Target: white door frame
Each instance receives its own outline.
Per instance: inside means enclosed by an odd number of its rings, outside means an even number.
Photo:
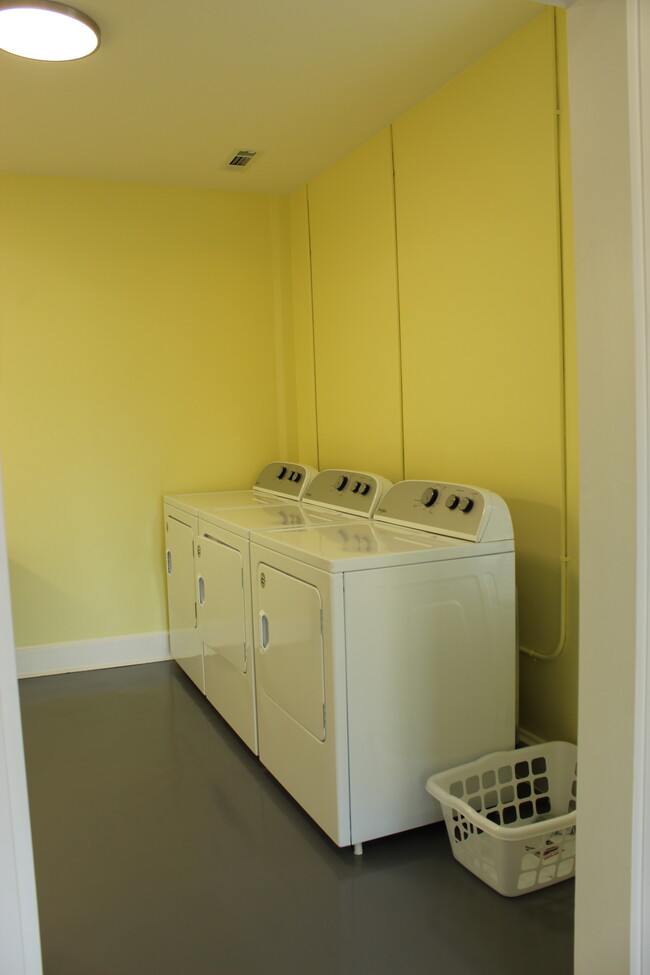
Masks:
[[[650,939],[648,906],[650,902],[650,754],[650,624],[650,312],[650,180],[650,11],[646,0],[627,0],[628,30],[628,60],[634,281],[638,392],[637,463],[639,541],[637,565],[637,670],[634,745],[634,776],[632,838],[632,889],[630,925],[631,943],[630,971],[635,975],[648,975],[650,971]]]
[[[579,719],[578,732],[579,801],[577,841],[575,975],[650,975],[647,910],[650,892],[650,778],[648,624],[650,564],[649,389],[648,266],[650,114],[648,108],[650,57],[648,0],[576,0],[568,12],[571,131],[574,194],[580,457],[580,547],[581,571]]]
[[[0,854],[0,971],[17,975],[42,975],[42,967],[30,824],[12,623],[1,476],[0,474],[0,836],[2,843]]]

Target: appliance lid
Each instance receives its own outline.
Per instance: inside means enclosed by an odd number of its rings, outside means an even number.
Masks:
[[[207,507],[214,509],[223,509],[243,507],[255,507],[273,503],[271,496],[258,495],[250,489],[245,490],[167,495],[163,498],[165,502],[187,513],[195,515],[199,509]]]
[[[251,533],[250,540],[257,545],[329,572],[354,571],[400,565],[480,556],[514,551],[513,540],[479,544],[469,541],[355,518],[354,523],[295,529],[290,532],[258,531]]]
[[[330,510],[289,503],[279,505],[261,505],[256,508],[244,508],[224,510],[218,509],[203,509],[198,511],[200,522],[200,533],[207,534],[211,526],[223,529],[243,537],[248,537],[251,531],[262,530],[277,532],[282,530],[345,523],[355,523],[360,520],[351,515],[338,513]]]

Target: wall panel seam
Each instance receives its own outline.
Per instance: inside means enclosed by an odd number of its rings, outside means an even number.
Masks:
[[[399,260],[399,243],[397,227],[397,199],[394,144],[394,131],[392,123],[389,127],[390,137],[392,181],[393,209],[393,223],[395,247],[396,300],[396,307],[398,342],[398,377],[401,442],[401,453],[402,477],[406,478],[405,437],[404,405],[403,354],[403,346],[401,316]]]
[[[309,279],[310,311],[312,338],[313,372],[314,378],[314,405],[315,427],[317,470],[321,470],[320,453],[320,430],[318,418],[318,390],[317,367],[316,342],[314,307],[313,270],[312,257],[312,236],[309,189],[308,184],[305,188],[307,223],[308,249]]]

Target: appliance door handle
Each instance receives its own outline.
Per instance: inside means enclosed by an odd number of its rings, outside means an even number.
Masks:
[[[269,641],[269,623],[267,615],[264,611],[260,611],[259,615],[260,627],[260,646],[262,651],[267,652]]]
[[[172,558],[171,551],[167,549],[166,554],[167,572],[170,576],[172,572]]]
[[[205,602],[205,586],[204,579],[200,574],[197,578],[198,584],[198,591],[199,605],[203,606]]]

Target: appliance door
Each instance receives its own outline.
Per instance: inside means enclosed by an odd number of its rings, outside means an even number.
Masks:
[[[202,645],[197,633],[194,579],[194,525],[181,521],[166,509],[165,517],[167,588],[170,641],[170,651],[172,656],[179,664],[202,692],[204,692],[204,681]]]
[[[266,696],[305,731],[319,741],[325,741],[325,703],[322,599],[318,587],[266,565],[261,568],[258,577],[261,594],[259,616],[260,627],[258,665],[258,678]]]
[[[342,579],[252,544],[251,559],[260,758],[267,768],[334,841],[341,845],[349,844],[349,787],[347,753],[347,724],[345,708],[345,652],[343,627],[343,588]]]
[[[218,529],[200,521],[196,552],[198,632],[203,648],[206,695],[209,701],[247,745],[257,754],[257,730],[253,662],[252,651],[252,630],[248,541]]]

